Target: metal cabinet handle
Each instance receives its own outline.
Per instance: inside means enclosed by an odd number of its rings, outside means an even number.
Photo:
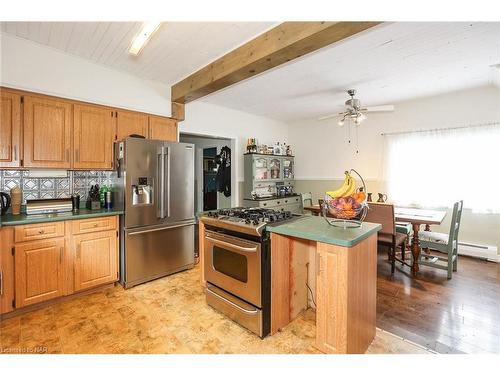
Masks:
[[[79,162],[80,160],[79,149],[76,149],[76,161]]]
[[[69,161],[69,154],[70,150],[68,149],[66,149],[66,161],[70,162]]]
[[[178,228],[188,226],[197,224],[194,222],[190,222],[188,223],[164,227],[152,229],[142,231],[132,232],[128,233],[128,235],[133,236],[131,235],[136,235],[153,232],[166,230]]]
[[[219,240],[212,237],[205,236],[205,238],[209,239],[211,241],[220,245],[222,245],[230,247],[246,252],[257,252],[258,247],[245,247]]]
[[[43,234],[46,232],[43,230],[44,229],[38,231],[39,234]]]
[[[94,223],[93,225],[94,227],[98,227],[98,223]]]
[[[60,247],[60,252],[59,256],[60,254],[60,260],[59,258],[60,263],[62,263],[63,255],[64,248],[62,247]]]
[[[321,255],[318,251],[316,254],[316,274],[317,276],[320,275],[321,271],[321,264],[320,266],[321,260]]]
[[[218,298],[229,304],[242,312],[247,314],[254,315],[258,313],[258,310],[249,310],[245,309],[229,300],[220,295],[215,293],[209,289],[207,287],[206,291]]]
[[[3,295],[3,271],[0,271],[0,296]]]
[[[14,161],[17,161],[17,145],[14,145],[13,149],[14,153]]]

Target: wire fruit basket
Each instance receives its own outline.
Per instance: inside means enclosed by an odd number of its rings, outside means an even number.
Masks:
[[[338,189],[334,191],[330,191],[326,193],[321,209],[323,216],[328,223],[333,226],[345,228],[353,228],[360,227],[367,214],[368,207],[365,182],[361,175],[356,170],[352,169],[345,172],[345,177],[343,185]],[[357,175],[360,185],[356,180],[352,174]]]

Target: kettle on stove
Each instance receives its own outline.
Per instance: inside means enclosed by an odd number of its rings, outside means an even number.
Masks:
[[[11,199],[9,194],[2,192],[0,192],[0,206],[1,208],[0,213],[1,215],[5,215],[7,211],[11,204]]]

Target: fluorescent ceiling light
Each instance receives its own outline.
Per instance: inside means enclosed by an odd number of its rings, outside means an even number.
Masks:
[[[162,22],[155,21],[153,22],[147,22],[143,23],[142,29],[136,37],[135,37],[129,50],[129,54],[138,55],[142,49],[150,39],[154,33],[160,26]]]

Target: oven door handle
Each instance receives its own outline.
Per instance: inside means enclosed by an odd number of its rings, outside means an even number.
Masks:
[[[258,248],[257,246],[253,247],[244,247],[234,244],[216,239],[212,237],[206,236],[205,237],[205,238],[216,243],[220,245],[232,247],[244,252],[254,253],[257,252]]]
[[[205,290],[208,292],[217,298],[218,298],[229,304],[242,312],[249,315],[254,315],[258,313],[260,311],[258,310],[249,310],[245,309],[231,301],[220,295],[212,291],[208,288]]]

